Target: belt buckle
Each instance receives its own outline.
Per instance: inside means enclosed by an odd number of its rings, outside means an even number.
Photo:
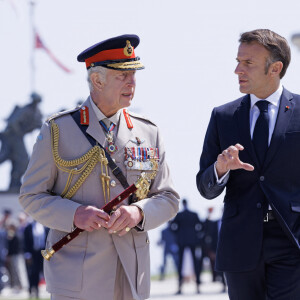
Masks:
[[[267,213],[263,220],[264,222],[268,222],[269,220],[269,213]]]

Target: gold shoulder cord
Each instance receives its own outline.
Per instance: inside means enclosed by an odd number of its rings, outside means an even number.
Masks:
[[[107,166],[108,162],[103,149],[97,145],[90,149],[87,153],[80,157],[76,159],[70,160],[65,160],[61,158],[58,152],[59,134],[59,128],[57,124],[52,119],[51,124],[51,136],[52,144],[51,144],[53,156],[57,168],[64,172],[70,173],[69,174],[66,185],[61,195],[64,198],[70,199],[77,191],[90,174],[98,162],[102,163],[101,164],[101,178],[102,184],[105,203],[110,200],[110,189],[109,182],[110,178],[108,174],[108,170]],[[71,188],[70,187],[74,174],[82,174]],[[81,165],[79,164],[84,164],[79,170],[76,166]]]

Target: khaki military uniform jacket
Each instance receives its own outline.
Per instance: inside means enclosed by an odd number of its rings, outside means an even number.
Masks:
[[[103,228],[90,232],[83,232],[75,239],[65,246],[52,257],[50,261],[45,261],[44,268],[48,292],[81,299],[90,300],[103,299],[108,300],[113,299],[116,270],[118,257],[121,262],[128,279],[134,299],[145,299],[149,297],[150,280],[149,240],[147,231],[157,227],[176,215],[178,208],[178,195],[173,188],[168,167],[165,160],[165,153],[158,127],[144,118],[130,113],[133,129],[128,129],[123,113],[121,113],[115,143],[118,149],[112,156],[126,177],[129,184],[134,183],[140,174],[141,170],[127,170],[124,161],[125,148],[138,146],[134,143],[137,136],[143,141],[142,147],[158,147],[160,158],[158,172],[150,187],[148,197],[134,204],[140,207],[144,213],[143,229],[134,228],[122,238],[115,234],[108,234],[107,230]],[[47,249],[72,229],[75,211],[81,205],[91,205],[101,208],[104,204],[103,190],[100,180],[101,169],[99,162],[90,175],[71,199],[65,199],[60,196],[67,182],[68,174],[56,166],[52,155],[50,122],[46,122],[42,127],[40,134],[34,147],[30,162],[26,171],[21,189],[20,202],[26,212],[39,222],[50,228],[46,244]],[[58,152],[62,159],[69,160],[80,157],[90,149],[91,145],[69,113],[65,112],[53,119],[60,129]],[[88,100],[83,105],[89,107],[89,125],[86,132],[102,145],[106,142],[104,133]],[[124,190],[124,189],[109,169],[111,180],[116,180],[116,186],[111,188],[111,200]],[[74,175],[73,182],[79,178]]]

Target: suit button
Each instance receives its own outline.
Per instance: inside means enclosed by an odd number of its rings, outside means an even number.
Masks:
[[[210,189],[212,186],[213,185],[211,181],[208,183],[208,188]]]
[[[262,207],[261,203],[258,202],[256,206],[257,206],[258,210],[259,209]]]
[[[264,176],[260,176],[259,180],[260,178],[260,181],[264,181],[265,179],[265,177]]]

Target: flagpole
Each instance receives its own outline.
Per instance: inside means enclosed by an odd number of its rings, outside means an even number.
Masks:
[[[35,1],[33,0],[29,0],[29,6],[30,4],[29,13],[30,31],[31,35],[30,40],[30,47],[31,51],[30,56],[30,83],[31,93],[35,92],[35,73],[36,69],[35,64],[35,34],[34,17]]]

